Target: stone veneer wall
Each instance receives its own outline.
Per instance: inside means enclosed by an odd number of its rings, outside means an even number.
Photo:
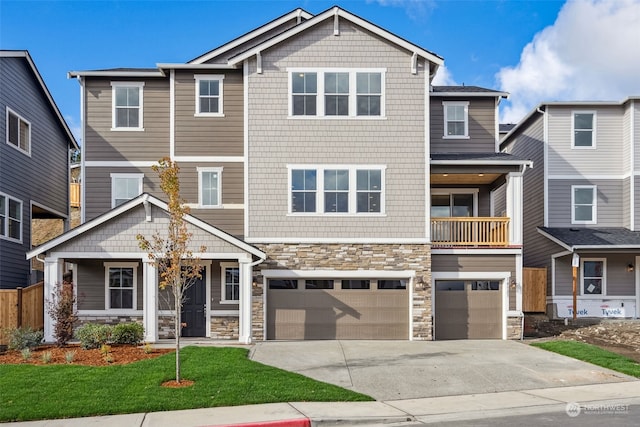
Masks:
[[[252,332],[254,340],[264,340],[264,308],[263,303],[264,279],[260,271],[268,269],[311,270],[321,269],[350,271],[357,270],[383,270],[387,271],[402,270],[415,270],[415,277],[413,283],[413,340],[432,340],[431,284],[431,249],[429,245],[413,244],[267,244],[257,246],[267,254],[267,260],[255,267],[252,300]]]
[[[522,331],[523,333],[522,324],[522,317],[507,317],[507,339],[518,340],[522,338]]]
[[[211,339],[226,340],[239,340],[239,317],[228,316],[222,317],[215,317],[211,316]]]
[[[90,315],[92,316],[84,315],[78,315],[78,321],[76,325],[76,329],[88,323],[105,324],[112,325],[116,325],[120,323],[130,323],[132,322],[143,323],[143,319],[142,316],[122,316],[100,315]]]

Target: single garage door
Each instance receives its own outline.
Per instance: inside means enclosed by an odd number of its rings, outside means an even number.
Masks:
[[[502,309],[502,281],[469,281],[435,280],[435,340],[467,339],[501,339],[503,318]]]
[[[400,339],[405,340],[409,338],[409,307],[408,280],[344,279],[267,279],[267,340],[313,340],[336,339]]]

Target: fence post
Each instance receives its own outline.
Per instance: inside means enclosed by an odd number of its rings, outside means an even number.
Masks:
[[[23,299],[23,289],[22,287],[18,287],[17,289],[16,287],[17,297],[17,302],[16,304],[17,308],[17,312],[16,327],[19,328],[22,326],[22,321],[23,315],[22,317]]]

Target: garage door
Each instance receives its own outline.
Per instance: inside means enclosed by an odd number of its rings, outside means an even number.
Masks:
[[[405,340],[409,338],[409,299],[407,286],[408,280],[347,279],[343,280],[329,279],[267,279],[267,339],[274,340],[371,339],[401,339]]]
[[[436,280],[435,285],[435,340],[465,339],[501,339],[503,318],[502,309],[502,281],[458,281]]]

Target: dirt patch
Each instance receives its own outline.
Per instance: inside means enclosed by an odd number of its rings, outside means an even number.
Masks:
[[[175,350],[172,349],[158,349],[152,348],[149,353],[144,347],[128,346],[119,346],[113,345],[108,353],[104,353],[99,349],[85,350],[78,346],[74,345],[69,345],[64,347],[46,346],[41,346],[31,351],[30,357],[26,360],[20,351],[8,351],[4,354],[0,354],[0,364],[32,364],[36,365],[53,364],[66,364],[90,366],[98,366],[119,365],[131,363],[141,360],[152,359]],[[67,358],[71,359],[70,363]]]

